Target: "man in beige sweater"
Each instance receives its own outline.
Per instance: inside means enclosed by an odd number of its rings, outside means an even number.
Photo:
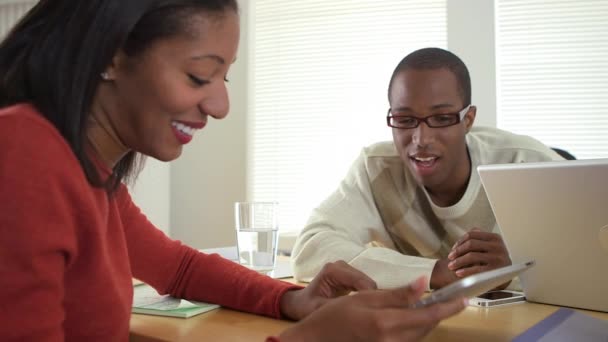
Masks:
[[[552,150],[535,139],[487,127],[473,127],[477,108],[471,104],[471,84],[467,68],[456,55],[442,49],[428,48],[415,51],[404,58],[393,72],[388,91],[390,107],[386,119],[393,132],[393,141],[374,144],[363,150],[336,191],[312,212],[310,219],[298,238],[292,256],[295,278],[306,281],[314,277],[326,262],[343,260],[372,277],[381,289],[405,285],[423,274],[429,279],[428,288],[440,288],[462,277],[512,264],[476,170],[477,166],[487,164],[546,161],[563,159]]]

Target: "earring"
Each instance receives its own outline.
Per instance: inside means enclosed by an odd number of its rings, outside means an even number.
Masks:
[[[110,77],[108,73],[108,72],[102,72],[100,75],[102,79],[107,81],[107,79],[108,81]]]

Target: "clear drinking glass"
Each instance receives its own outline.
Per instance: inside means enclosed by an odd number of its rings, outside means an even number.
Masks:
[[[240,264],[252,269],[263,273],[267,273],[273,270],[275,266],[278,246],[278,202],[235,202],[235,220],[237,236],[237,246]]]

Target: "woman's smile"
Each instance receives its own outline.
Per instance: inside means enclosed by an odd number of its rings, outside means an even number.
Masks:
[[[189,143],[192,139],[195,132],[203,128],[206,124],[206,122],[190,122],[175,120],[171,122],[172,129],[177,139],[181,144],[185,144]]]

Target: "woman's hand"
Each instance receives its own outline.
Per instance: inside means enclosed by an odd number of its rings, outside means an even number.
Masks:
[[[290,291],[286,292],[281,299],[280,306],[282,314],[286,317],[294,320],[298,320],[302,319],[326,303],[329,300],[347,294],[352,291],[358,291],[376,289],[376,283],[366,275],[343,261],[334,262],[326,264],[319,273],[308,286],[300,290]]]
[[[442,320],[461,311],[467,305],[463,298],[416,309],[409,307],[423,294],[427,281],[423,278],[419,278],[409,286],[400,289],[366,291],[336,299],[328,303],[302,321],[283,332],[280,336],[281,342],[314,341],[322,342],[359,341],[413,341],[421,339],[427,334]]]

